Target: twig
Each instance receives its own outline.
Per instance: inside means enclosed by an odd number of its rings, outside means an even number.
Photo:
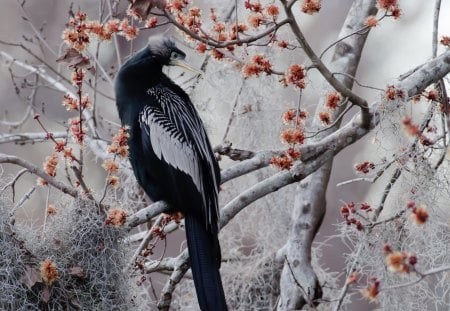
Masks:
[[[55,56],[57,55],[55,51],[51,48],[47,42],[42,36],[40,32],[36,29],[34,25],[31,21],[23,5],[25,3],[21,3],[17,0],[16,1],[16,2],[21,9],[25,16],[24,17],[24,18],[30,26],[33,31],[41,43]]]
[[[359,106],[361,109],[362,118],[361,127],[365,128],[369,128],[371,122],[371,118],[368,107],[367,101],[354,93],[340,81],[334,77],[330,71],[315,53],[304,36],[298,24],[295,20],[294,14],[288,4],[284,1],[282,1],[289,24],[293,33],[312,63],[314,67],[316,67],[328,83],[337,91],[343,95],[343,97],[347,97],[353,104]]]
[[[12,181],[8,183],[3,187],[1,188],[0,192],[3,192],[6,188],[11,186],[12,190],[12,200],[14,203],[15,191],[15,184],[18,180],[24,173],[28,172],[28,169],[22,169],[22,170],[18,172],[16,176],[14,177]]]
[[[80,186],[83,190],[84,193],[89,199],[94,201],[95,203],[95,200],[90,190],[87,186],[84,180],[82,172],[79,168],[73,165],[72,164],[71,168],[80,185]]]
[[[232,144],[228,142],[221,144],[214,147],[213,151],[218,154],[227,156],[231,159],[235,161],[240,161],[247,160],[252,158],[256,155],[253,151],[231,148]]]
[[[10,218],[14,218],[15,211],[22,206],[28,200],[29,200],[31,196],[34,192],[36,188],[36,186],[33,186],[22,198],[13,208],[10,212],[9,214]]]
[[[223,170],[221,173],[221,182],[224,183],[238,177],[261,168],[268,166],[272,157],[276,155],[280,155],[284,152],[280,151],[279,152],[273,151],[260,151],[251,158],[238,163],[231,167]]]
[[[113,80],[106,71],[104,67],[100,62],[98,58],[93,54],[88,51],[88,53],[94,61],[97,66],[96,67],[96,68],[100,68],[100,72],[101,71],[103,76],[105,79],[110,85],[110,86],[114,86],[114,84]],[[96,90],[95,87],[94,90]]]
[[[441,4],[441,0],[435,0],[435,5],[433,19],[433,23],[432,42],[432,56],[434,59],[437,55],[438,39],[438,33],[439,19]]]
[[[47,187],[47,193],[46,197],[44,213],[44,217],[43,232],[45,232],[47,220],[49,203],[50,195],[50,187]]]
[[[55,178],[50,176],[41,169],[40,169],[31,163],[21,158],[14,156],[0,153],[0,163],[6,163],[15,164],[25,168],[31,173],[38,176],[42,178],[46,181],[51,185],[64,193],[68,194],[75,198],[78,196],[78,191],[74,188],[67,185],[59,181]]]
[[[234,102],[228,122],[223,136],[222,141],[227,141],[227,137],[231,127],[231,125],[236,116],[236,110],[239,102],[239,98],[241,94],[245,84],[246,80],[244,77],[242,77],[240,87],[234,99]]]
[[[232,40],[220,42],[216,42],[210,38],[205,38],[194,32],[185,27],[176,21],[174,17],[168,12],[164,11],[166,18],[176,27],[182,31],[198,41],[202,42],[216,48],[224,48],[230,45],[235,45],[235,44],[239,45],[246,44],[256,41],[272,33],[279,28],[286,24],[290,22],[290,19],[285,19],[279,22],[273,26],[265,30],[258,34],[244,38],[240,38],[239,40]]]
[[[391,165],[397,161],[398,157],[397,157],[385,165],[384,166],[384,167],[379,169],[376,173],[374,177],[370,178],[363,178],[365,177],[357,178],[353,179],[339,183],[336,186],[338,187],[352,183],[362,181],[366,181],[371,183],[375,183],[387,170]]]
[[[118,67],[121,67],[122,63],[122,59],[120,54],[120,50],[118,42],[118,39],[116,34],[113,35],[113,40],[115,52],[117,60],[117,63]],[[113,10],[111,2],[113,0],[107,0],[108,7],[111,17],[115,17],[113,13]]]
[[[379,289],[380,293],[382,291],[390,291],[396,289],[407,287],[414,285],[418,283],[426,277],[434,275],[440,273],[445,272],[450,270],[450,266],[441,266],[441,267],[430,269],[420,273],[416,271],[418,273],[419,277],[418,279],[403,283],[387,287],[383,287]]]
[[[370,228],[372,228],[376,226],[381,224],[385,224],[399,218],[404,215],[406,211],[404,209],[393,216],[386,219],[375,222],[373,222],[367,225]]]
[[[12,63],[31,72],[38,74],[38,75],[57,89],[62,92],[70,94],[74,98],[78,97],[61,82],[52,77],[46,73],[44,69],[40,67],[35,67],[22,62],[14,58],[10,55],[4,51],[0,51],[0,55]],[[90,112],[86,109],[84,109],[83,112],[87,122],[87,124],[92,133],[95,133],[95,129]],[[30,51],[25,48],[25,50],[42,62],[45,62],[36,56]],[[52,67],[47,67],[51,70],[55,72],[59,75]],[[21,45],[16,45],[17,46],[24,47]],[[70,83],[68,80],[65,81]]]
[[[34,133],[31,132],[27,133],[20,133],[4,134],[0,134],[0,144],[9,143],[24,144],[28,143],[32,143],[46,141],[48,140],[48,134],[46,133]],[[53,132],[51,133],[53,137],[54,138],[67,138],[67,132]]]
[[[36,72],[43,78],[58,90],[66,93],[70,93],[72,92],[60,88],[60,85],[56,85],[52,80],[62,83],[55,79],[54,79],[49,75],[46,72],[43,68],[39,67],[37,68],[33,66],[24,63],[16,59],[9,54],[3,51],[0,51],[0,55],[7,59],[9,61],[21,67],[29,70],[32,72]],[[21,48],[38,61],[43,64],[52,72],[59,78],[66,83],[70,85],[71,81],[65,77],[48,63],[43,59],[37,55],[31,50],[27,47],[22,44],[7,42],[0,39],[0,44],[17,47]],[[96,91],[106,98],[114,101],[114,98],[99,90]],[[87,83],[87,84],[93,90],[93,86]],[[50,81],[46,78],[51,77]],[[42,72],[44,75],[43,77]]]
[[[357,178],[356,178],[344,181],[345,182],[341,182],[337,184],[336,183],[336,187],[339,187],[350,184],[363,181],[371,183],[374,183],[375,181],[375,177],[371,178],[361,177]]]
[[[350,284],[347,280],[350,274],[354,272],[359,259],[359,257],[364,247],[363,243],[360,243],[358,249],[354,255],[353,258],[354,258],[350,267],[346,275],[346,279],[343,287],[342,288],[337,300],[337,303],[333,310],[335,311],[339,311],[341,305],[348,291]]]
[[[152,226],[144,237],[142,241],[138,247],[129,261],[127,266],[126,266],[125,270],[128,270],[134,267],[137,258],[143,249],[148,245],[149,241],[153,238],[154,234],[154,230],[155,226],[160,226],[161,223],[163,219],[163,215],[161,214],[160,214]]]
[[[385,92],[385,90],[380,88],[375,87],[368,85],[360,83],[355,77],[347,73],[339,72],[335,72],[334,71],[333,76],[340,75],[344,76],[351,79],[355,84],[363,88],[371,89],[376,91]]]
[[[339,114],[333,122],[329,124],[325,127],[316,131],[311,135],[304,138],[312,138],[318,135],[323,132],[325,132],[340,124],[342,122],[340,122],[348,111],[354,106],[352,105],[347,105],[343,111]],[[348,102],[347,98],[342,105],[344,105]]]

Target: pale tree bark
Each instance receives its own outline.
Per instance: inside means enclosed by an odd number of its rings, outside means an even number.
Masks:
[[[326,193],[332,167],[333,159],[331,158],[320,168],[297,186],[289,238],[278,254],[279,259],[285,261],[280,281],[280,297],[278,309],[283,310],[299,309],[306,304],[313,305],[315,299],[321,298],[322,293],[318,278],[312,266],[311,257],[312,242],[320,226],[326,210]],[[352,36],[340,42],[336,45],[331,63],[329,67],[333,73],[344,73],[336,77],[350,90],[354,82],[350,77],[355,75],[368,33],[367,29],[361,34]],[[376,0],[356,0],[353,4],[342,27],[339,38],[343,38],[360,29],[364,28],[364,22],[367,16],[376,14]],[[321,132],[312,139],[318,141],[337,130],[340,120],[334,126],[327,130]],[[324,110],[326,100],[323,95],[316,109],[316,114]],[[323,126],[317,116],[312,123],[313,130],[320,130]],[[347,108],[343,105],[333,113],[332,119],[336,119]],[[325,88],[330,92],[333,90],[329,86]]]

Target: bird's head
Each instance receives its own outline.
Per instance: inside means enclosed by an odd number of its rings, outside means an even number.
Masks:
[[[173,40],[169,37],[154,36],[149,39],[147,47],[153,58],[164,66],[178,66],[200,74],[202,74],[202,72],[192,67],[184,61],[186,54],[178,48]]]
[[[202,75],[202,72],[192,67],[183,61],[186,55],[184,52],[177,48],[172,38],[156,36],[150,38],[147,46],[135,54],[123,64],[118,73],[116,79],[116,92],[121,93],[125,89],[138,89],[136,88],[148,89],[150,83],[158,83],[162,73],[162,68],[165,66],[179,66]]]

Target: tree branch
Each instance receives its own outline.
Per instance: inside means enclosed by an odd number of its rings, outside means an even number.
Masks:
[[[344,85],[342,82],[335,78],[331,71],[328,68],[315,53],[307,41],[297,22],[296,21],[291,7],[290,7],[283,1],[285,12],[288,18],[289,24],[294,35],[306,54],[310,59],[314,67],[317,68],[322,75],[333,88],[344,96],[348,98],[353,104],[359,106],[361,109],[363,123],[362,121],[361,127],[368,128],[370,124],[370,115],[368,109],[368,105],[367,101],[351,91],[351,89]]]
[[[128,217],[124,226],[130,230],[135,227],[141,224],[145,223],[149,221],[160,214],[169,210],[169,204],[163,201],[158,201]]]
[[[4,134],[0,134],[0,144],[9,143],[23,144],[39,142],[46,141],[48,140],[48,136],[47,133],[34,133],[28,132],[30,133],[18,133]],[[53,132],[51,133],[54,139],[55,138],[67,138],[67,132],[63,131],[65,132]]]
[[[0,153],[0,163],[6,163],[15,164],[27,169],[31,173],[40,177],[47,181],[48,183],[57,189],[75,198],[78,196],[78,191],[74,188],[67,185],[59,181],[55,178],[50,176],[41,169],[40,169],[31,163],[25,160],[18,157]]]
[[[239,38],[239,39],[220,42],[215,41],[208,38],[201,36],[180,24],[176,20],[169,12],[165,11],[164,12],[165,17],[176,27],[197,41],[202,42],[210,46],[217,48],[224,48],[228,46],[237,45],[247,44],[258,40],[265,37],[270,34],[276,31],[281,27],[286,24],[290,22],[289,18],[276,23],[274,26],[268,28],[260,33],[244,38]]]

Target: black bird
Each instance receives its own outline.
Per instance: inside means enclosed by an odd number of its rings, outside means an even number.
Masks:
[[[129,141],[130,161],[138,182],[153,201],[163,200],[169,203],[173,212],[177,211],[184,213],[186,234],[191,267],[199,305],[202,310],[227,310],[219,269],[221,260],[221,253],[218,238],[218,193],[220,181],[220,171],[203,124],[187,94],[162,72],[163,66],[178,65],[186,67],[184,61],[185,53],[178,49],[170,38],[150,38],[148,45],[128,60],[120,69],[115,82],[116,102],[122,124],[129,127]]]

